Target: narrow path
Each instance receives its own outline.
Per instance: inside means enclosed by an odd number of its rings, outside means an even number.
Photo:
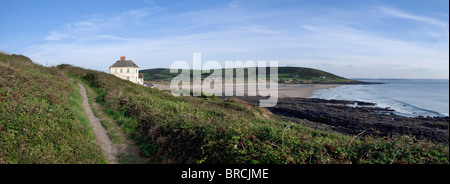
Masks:
[[[115,144],[111,141],[107,134],[107,132],[105,128],[101,125],[101,122],[99,118],[94,115],[91,107],[89,103],[86,91],[86,89],[82,84],[78,83],[77,83],[80,89],[80,92],[82,96],[83,101],[82,104],[83,108],[85,111],[93,128],[94,136],[95,134],[97,144],[100,146],[109,164],[118,164],[118,160],[117,157],[119,153],[119,151]]]
[[[118,155],[119,163],[126,164],[139,164],[148,163],[148,159],[143,158],[139,156],[140,152],[138,147],[134,145],[133,141],[127,139],[125,134],[120,129],[120,127],[114,127],[114,124],[110,131],[115,129],[120,131],[118,131],[114,132],[116,136],[120,137],[119,139],[123,142],[119,144],[115,143],[115,145],[119,151],[118,150]],[[101,108],[103,108],[94,100],[92,100],[91,105],[92,108],[97,110],[98,115],[101,121],[103,120],[107,120],[109,122],[113,122],[111,123],[116,124],[117,123],[113,120],[107,117],[103,112]],[[89,94],[89,88],[88,90],[87,88],[88,92]]]

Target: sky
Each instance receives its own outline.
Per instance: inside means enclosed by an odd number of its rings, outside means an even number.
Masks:
[[[223,63],[227,61],[278,61],[280,66],[292,66],[316,68],[348,78],[386,78],[449,79],[449,0],[443,0],[288,0],[189,0],[185,1],[163,0],[25,0],[0,0],[0,51],[12,54],[22,54],[30,57],[33,61],[46,66],[53,66],[64,63],[91,69],[107,72],[109,67],[123,55],[132,60],[142,69],[157,68],[169,68],[174,61],[183,60],[192,64],[193,52],[202,53],[202,61],[214,60]]]

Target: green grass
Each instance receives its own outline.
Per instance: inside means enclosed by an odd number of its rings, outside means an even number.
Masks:
[[[112,123],[107,120],[101,120],[101,123],[103,127],[107,130],[111,130],[111,129],[113,125]]]
[[[150,164],[151,162],[136,155],[132,154],[120,154],[119,156],[118,154],[119,163],[126,164]]]
[[[110,137],[109,138],[114,142],[112,143],[119,144],[123,143],[122,139],[116,134],[118,134],[118,130],[114,129],[112,130],[111,130],[106,134]]]
[[[153,163],[263,163],[286,164],[290,163],[303,164],[328,163],[416,163],[420,164],[437,163],[449,163],[449,156],[448,145],[442,145],[405,136],[390,138],[374,138],[369,136],[356,138],[309,128],[290,122],[284,122],[272,119],[265,109],[254,107],[236,99],[220,100],[208,98],[186,97],[173,97],[170,93],[140,86],[105,73],[65,65],[61,65],[57,67],[67,73],[86,79],[94,90],[99,91],[97,99],[105,108],[105,114],[116,120],[128,136],[134,139],[139,147],[142,155],[150,158]]]
[[[106,108],[105,111],[106,114],[114,120],[116,121],[119,126],[121,126],[121,127],[125,134],[131,136],[129,137],[133,137],[133,133],[135,132],[138,122],[138,121],[132,118],[125,116],[125,114],[123,111],[111,109],[112,108]]]
[[[101,150],[95,143],[91,127],[81,105],[82,100],[78,87],[59,70],[53,67],[44,67],[33,63],[28,58],[18,55],[6,55],[0,54],[0,148],[0,163],[36,164],[43,163],[49,164],[62,163],[76,164],[81,163],[106,163],[106,159]]]

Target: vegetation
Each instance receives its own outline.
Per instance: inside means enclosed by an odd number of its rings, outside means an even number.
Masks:
[[[414,163],[422,164],[429,163],[449,163],[449,154],[448,145],[435,144],[427,141],[419,140],[406,136],[390,138],[353,137],[307,128],[291,122],[284,122],[271,118],[271,114],[265,109],[249,105],[237,99],[229,98],[225,100],[203,97],[175,97],[166,92],[140,86],[105,73],[80,68],[67,65],[61,65],[57,67],[66,73],[85,79],[98,94],[96,99],[105,109],[105,114],[117,121],[127,135],[136,141],[143,156],[150,158],[155,163],[291,163],[299,163],[303,164],[314,163]]]
[[[18,163],[22,164],[37,163],[107,163],[100,148],[96,145],[90,124],[81,105],[82,99],[77,86],[61,71],[53,67],[45,67],[32,63],[29,58],[19,55],[0,54],[0,163]]]
[[[108,136],[114,144],[120,144],[122,143],[122,139],[116,134],[118,134],[117,130],[118,131],[117,129],[111,129],[107,134]]]
[[[287,83],[306,84],[310,83],[319,84],[360,84],[364,82],[343,78],[330,73],[319,70],[309,68],[297,67],[278,67],[278,75],[279,83]],[[181,69],[178,73],[170,73],[170,69],[156,68],[158,69],[149,69],[140,71],[144,76],[144,80],[149,81],[164,81],[169,82],[175,77],[181,73]],[[267,79],[270,77],[270,72],[269,68],[266,68]],[[222,77],[225,78],[225,71],[231,69],[222,69]],[[202,79],[207,77],[212,73],[206,73],[202,75]],[[233,77],[236,77],[236,71],[234,71]],[[192,77],[193,70],[191,70],[191,79]],[[244,79],[247,79],[246,74]],[[244,72],[247,73],[248,69]]]
[[[166,92],[144,87],[102,72],[88,70],[68,65],[60,65],[56,67],[44,67],[33,63],[24,56],[0,54],[0,163],[107,163],[101,150],[95,143],[89,122],[81,106],[81,96],[73,80],[77,78],[86,81],[94,93],[90,94],[91,102],[94,98],[101,104],[103,113],[115,120],[128,137],[136,141],[142,156],[149,158],[154,163],[274,163],[278,164],[291,163],[371,163],[396,164],[408,163],[421,164],[438,163],[449,164],[449,152],[448,145],[438,144],[405,136],[391,138],[353,137],[312,129],[290,122],[285,122],[274,119],[266,109],[255,107],[233,98],[223,100],[205,97],[175,97]],[[126,163],[137,158],[122,154],[119,159]],[[118,130],[110,127],[113,141]],[[116,125],[105,121],[103,126]]]
[[[117,144],[121,144],[123,143],[121,135],[119,135],[119,131],[120,127],[119,127],[114,123],[110,122],[110,119],[104,115],[103,111],[102,113],[102,108],[97,105],[94,105],[95,101],[97,101],[98,91],[99,90],[94,90],[88,86],[87,81],[82,78],[72,75],[69,74],[70,77],[82,83],[86,86],[86,90],[88,98],[89,103],[92,108],[93,114],[101,120],[101,125],[106,129],[107,133],[107,135],[113,143]]]

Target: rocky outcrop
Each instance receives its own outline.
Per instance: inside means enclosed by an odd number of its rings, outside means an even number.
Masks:
[[[414,136],[418,139],[425,139],[440,143],[448,144],[449,132],[449,117],[406,117],[395,114],[395,111],[389,108],[381,108],[375,107],[376,104],[364,102],[336,100],[310,99],[306,98],[280,98],[277,105],[268,109],[274,114],[280,115],[285,119],[305,124],[305,120],[309,121],[306,125],[316,128],[325,129],[352,135],[357,135],[362,132],[379,137],[389,136],[408,135]],[[257,104],[262,97],[241,97],[241,99],[253,104]]]

